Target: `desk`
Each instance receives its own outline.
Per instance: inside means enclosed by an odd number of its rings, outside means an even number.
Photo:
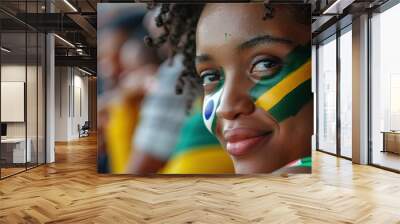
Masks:
[[[5,139],[1,139],[1,151],[2,149],[1,155],[6,161],[6,163],[20,163],[31,162],[31,148],[32,142],[30,138],[27,138],[27,142],[26,153],[25,155],[25,138],[7,138]],[[24,160],[27,158],[27,161]]]
[[[400,154],[400,131],[384,131],[380,133],[383,133],[383,151],[381,152],[390,152]]]

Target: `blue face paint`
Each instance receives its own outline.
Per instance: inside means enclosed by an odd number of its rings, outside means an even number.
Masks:
[[[203,106],[203,119],[206,126],[209,131],[214,134],[216,123],[216,111],[219,105],[221,96],[224,88],[220,88],[218,91],[212,94],[209,94],[205,96]]]
[[[204,116],[205,120],[209,120],[214,112],[214,106],[215,104],[213,100],[209,100],[205,108],[204,112]]]

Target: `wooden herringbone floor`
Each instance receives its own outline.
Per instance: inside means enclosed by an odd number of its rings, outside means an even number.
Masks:
[[[400,223],[400,175],[368,166],[351,165],[351,162],[318,152],[313,153],[314,166],[312,175],[294,175],[287,178],[274,176],[260,175],[235,177],[231,176],[215,177],[210,176],[168,177],[144,177],[97,175],[96,170],[96,139],[92,137],[76,142],[57,146],[57,163],[40,167],[4,180],[0,181],[0,223],[174,223],[323,223]]]

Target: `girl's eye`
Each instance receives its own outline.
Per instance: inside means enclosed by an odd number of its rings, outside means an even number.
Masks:
[[[200,74],[201,80],[204,87],[205,92],[208,93],[212,92],[213,90],[220,82],[223,78],[218,71],[219,70],[206,70]]]
[[[250,72],[259,78],[268,78],[272,76],[278,71],[281,66],[281,65],[278,61],[269,59],[264,59],[257,61],[252,67]]]
[[[209,85],[219,81],[221,77],[220,76],[217,71],[208,70],[201,73],[200,75],[202,82],[203,86]]]

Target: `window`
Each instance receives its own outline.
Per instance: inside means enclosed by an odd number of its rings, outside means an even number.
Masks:
[[[398,58],[398,52],[400,52],[400,30],[396,28],[400,19],[400,4],[397,5],[381,13],[373,15],[371,19],[371,89],[370,109],[371,129],[372,153],[371,155],[373,164],[393,169],[400,170],[400,103],[399,99],[400,93],[400,64]]]
[[[336,153],[336,135],[336,97],[337,93],[336,88],[336,78],[337,74],[336,69],[336,36],[334,36],[324,43],[319,45],[317,54],[318,60],[318,108],[318,149],[324,151],[332,153]]]
[[[349,27],[343,30],[340,39],[340,154],[345,157],[352,158],[352,34],[351,25]]]

